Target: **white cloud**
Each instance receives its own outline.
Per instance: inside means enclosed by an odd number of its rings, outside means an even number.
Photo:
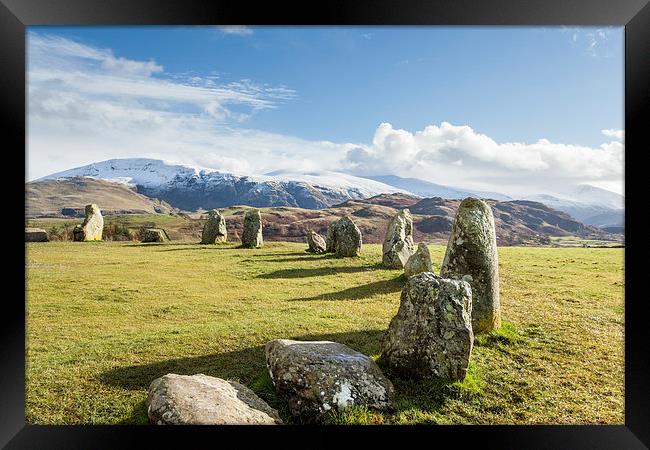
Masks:
[[[616,129],[604,129],[600,131],[602,132],[602,134],[608,137],[612,137],[620,140],[624,140],[624,130]]]
[[[231,25],[227,26],[218,26],[218,29],[222,32],[226,34],[233,34],[242,36],[251,35],[253,34],[253,29],[247,26],[239,25]]]
[[[360,174],[394,174],[425,179],[445,184],[495,190],[514,190],[523,189],[542,190],[553,185],[596,181],[622,183],[624,144],[616,141],[604,143],[598,148],[549,142],[546,138],[533,143],[498,143],[488,136],[476,132],[468,126],[457,126],[444,122],[440,125],[431,125],[416,133],[394,128],[390,123],[383,123],[377,128],[371,145],[360,145],[349,148],[341,162],[344,169]]]
[[[614,44],[620,43],[618,39],[612,39],[612,37],[622,35],[622,28],[610,27],[603,28],[581,27],[574,28],[562,27],[563,32],[571,32],[570,42],[572,46],[581,49],[587,54],[593,57],[603,57],[607,58],[620,53],[620,49],[614,50]]]

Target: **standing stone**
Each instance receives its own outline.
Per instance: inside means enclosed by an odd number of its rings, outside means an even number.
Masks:
[[[315,422],[320,420],[324,414],[331,410],[339,411],[344,408],[354,406],[385,410],[394,410],[394,387],[372,359],[339,343],[327,341],[300,341],[280,339],[268,342],[265,348],[267,366],[276,391],[287,398],[289,410],[293,416],[298,417],[304,422]]]
[[[420,243],[416,252],[412,255],[409,258],[404,266],[404,271],[406,278],[424,272],[433,272],[431,257],[429,250],[426,244]]]
[[[415,249],[412,234],[413,225],[412,216],[408,209],[404,209],[392,218],[388,224],[386,234],[383,245],[383,253],[382,262],[385,267],[392,268],[403,268],[408,259],[413,253]]]
[[[329,225],[326,241],[326,251],[333,252],[338,256],[347,257],[358,256],[360,252],[362,244],[362,236],[360,230],[354,223],[349,216],[345,216]]]
[[[433,376],[454,380],[462,380],[466,375],[474,338],[471,322],[472,294],[470,284],[462,280],[442,279],[428,272],[410,277],[402,292],[399,310],[392,320],[382,343],[382,359],[396,372],[404,376],[419,379],[425,379]]]
[[[461,203],[456,214],[441,270],[441,277],[464,279],[468,281],[472,287],[472,323],[474,333],[488,332],[500,327],[500,308],[498,262],[495,228],[493,216],[490,206],[480,199],[466,198]]]
[[[283,423],[277,412],[248,388],[238,383],[200,374],[190,376],[173,374],[167,374],[153,381],[150,386],[147,401],[147,410],[150,423],[161,425],[270,425]]]
[[[250,209],[245,212],[243,223],[242,242],[243,247],[255,248],[263,245],[261,212],[257,209]]]
[[[25,227],[25,242],[48,242],[49,240],[47,233],[45,230],[38,228],[33,228]]]
[[[141,235],[141,242],[145,243],[148,242],[162,242],[169,241],[169,238],[165,230],[156,228],[144,229]]]
[[[326,242],[324,238],[320,235],[312,230],[308,233],[307,239],[308,247],[308,251],[314,253],[325,253],[326,249]]]
[[[85,219],[81,225],[76,225],[73,230],[73,237],[74,241],[102,241],[103,226],[104,222],[99,207],[95,204],[90,204],[85,206]]]
[[[227,232],[225,219],[218,210],[214,209],[208,213],[209,217],[204,226],[202,233],[202,237],[201,244],[213,244],[217,242],[227,242]]]

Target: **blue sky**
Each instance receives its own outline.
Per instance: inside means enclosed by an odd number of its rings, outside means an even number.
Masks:
[[[156,156],[175,162],[235,172],[261,172],[280,169],[344,171],[357,174],[383,174],[394,167],[393,173],[475,188],[507,187],[539,190],[549,183],[587,182],[621,192],[622,183],[624,87],[623,28],[436,27],[30,27],[28,38],[29,141],[35,157],[27,177],[31,179],[104,157]],[[138,130],[137,145],[119,141],[129,139],[128,127]],[[405,154],[391,166],[382,160],[396,153]],[[80,123],[85,119],[94,131],[89,134]],[[155,135],[165,134],[164,142],[156,142]],[[164,122],[164,134],[153,130]]]

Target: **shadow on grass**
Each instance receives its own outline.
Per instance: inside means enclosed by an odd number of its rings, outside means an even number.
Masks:
[[[174,359],[147,364],[114,368],[100,375],[100,380],[105,384],[130,390],[140,390],[147,389],[153,380],[169,373],[191,375],[200,373],[225,379],[237,381],[249,387],[271,406],[277,409],[285,422],[292,423],[285,400],[275,393],[266,366],[263,345],[228,352],[194,357]],[[457,382],[439,379],[418,381],[401,378],[393,373],[380,362],[384,372],[393,383],[396,389],[397,413],[414,408],[424,411],[436,411],[443,407],[447,401],[462,394],[463,387]],[[277,336],[292,339],[310,341],[324,340],[342,343],[366,355],[376,355],[380,353],[384,330],[361,330],[348,332],[291,336]],[[145,400],[135,405],[130,416],[125,419],[121,424],[143,424],[148,422]]]
[[[285,269],[279,270],[264,274],[259,275],[255,278],[270,279],[281,279],[300,278],[330,275],[342,273],[355,273],[374,270],[374,266],[359,266],[355,267],[345,266],[340,267],[329,267],[307,268]]]
[[[328,301],[351,300],[356,300],[371,297],[378,294],[382,294],[398,292],[402,290],[406,279],[401,275],[395,278],[368,283],[362,285],[349,288],[336,292],[325,293],[310,297],[298,298],[291,299],[287,301]]]

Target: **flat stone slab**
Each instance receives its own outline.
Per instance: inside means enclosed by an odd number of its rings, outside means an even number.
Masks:
[[[317,422],[330,410],[340,410],[352,406],[365,407],[381,410],[394,410],[394,387],[372,359],[342,344],[329,341],[300,341],[280,339],[268,342],[265,349],[267,366],[277,392],[287,398],[290,413],[304,422]]]
[[[283,424],[277,412],[261,399],[250,389],[238,383],[200,374],[190,376],[173,374],[168,374],[153,381],[150,386],[147,401],[147,408],[149,419],[152,424],[165,425],[240,425],[245,424],[264,425]]]
[[[49,241],[49,239],[46,230],[38,228],[33,228],[25,227],[25,242],[45,242]]]

